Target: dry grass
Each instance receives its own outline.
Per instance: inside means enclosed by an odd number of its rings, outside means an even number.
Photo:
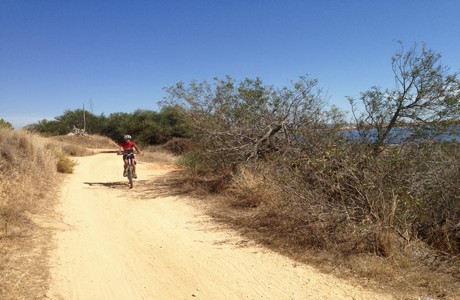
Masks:
[[[50,213],[54,205],[57,192],[56,185],[58,181],[56,166],[59,160],[45,139],[31,133],[0,129],[0,219],[0,299],[34,299],[43,297],[47,287],[46,283],[48,276],[46,268],[46,247],[52,234],[48,230],[36,222],[39,217]]]
[[[253,170],[247,167],[241,167],[239,171],[233,178],[226,194],[231,205],[237,208],[255,208],[272,210],[276,200],[281,198],[280,190],[278,190],[276,184],[270,180],[268,174],[272,173],[271,167],[266,167],[261,169]]]
[[[63,152],[60,149],[54,148],[54,152],[56,156],[59,159],[57,163],[57,171],[60,173],[73,173],[74,168],[76,163],[72,160]]]
[[[69,156],[74,157],[92,155],[99,151],[110,149],[116,151],[118,147],[114,141],[107,137],[96,135],[65,135],[63,136],[55,136],[48,138],[51,142],[49,147],[53,149],[55,154],[59,159],[57,164],[58,172],[63,173],[72,173],[75,163]]]
[[[173,138],[173,139],[169,141],[164,144],[157,147],[158,148],[165,151],[172,153],[175,155],[180,155],[185,153],[194,149],[196,145],[190,140],[192,139],[180,138]]]
[[[52,237],[51,229],[43,221],[54,217],[53,209],[57,200],[59,183],[62,178],[58,173],[72,173],[75,163],[70,156],[82,156],[94,154],[99,149],[116,149],[116,144],[108,138],[97,136],[62,136],[47,138],[25,131],[15,131],[8,129],[0,129],[0,299],[37,299],[46,298],[47,282],[49,278],[47,257]]]
[[[207,189],[199,186],[203,182],[189,177],[197,174],[184,172],[184,185],[195,185],[194,190],[200,192],[197,197],[211,216],[220,222],[241,232],[248,240],[252,240],[299,261],[311,264],[324,271],[379,291],[392,294],[397,299],[413,299],[425,295],[431,295],[436,299],[457,299],[460,294],[460,263],[457,257],[444,256],[437,253],[420,240],[413,239],[408,243],[401,243],[401,238],[389,227],[380,227],[375,224],[369,223],[354,229],[361,232],[353,233],[341,227],[347,223],[335,218],[340,215],[333,209],[318,209],[316,202],[309,206],[307,202],[300,200],[318,195],[317,191],[305,190],[294,197],[285,193],[287,186],[280,186],[278,178],[284,175],[279,165],[267,165],[257,167],[251,166],[239,167],[224,194],[206,194]],[[350,244],[338,244],[334,237],[349,234]],[[355,248],[355,251],[348,251],[347,247]],[[373,249],[368,249],[369,245],[376,245]],[[290,182],[295,187],[298,182]],[[355,236],[364,240],[355,240]],[[178,183],[177,177],[173,184]]]
[[[101,149],[110,149],[117,150],[118,148],[117,144],[114,141],[107,137],[96,135],[65,135],[61,136],[56,136],[50,137],[50,140],[55,141],[57,145],[61,148],[63,152],[71,156],[81,156],[92,155],[97,151]]]
[[[47,283],[49,275],[47,261],[48,249],[52,234],[50,229],[41,224],[40,220],[53,217],[53,210],[58,194],[57,188],[60,178],[57,173],[71,173],[76,163],[69,157],[91,155],[99,149],[117,149],[117,145],[109,138],[98,136],[60,136],[47,138],[25,131],[15,131],[8,129],[0,129],[0,281],[0,299],[37,299],[46,298]]]
[[[169,151],[163,149],[163,148],[156,146],[150,146],[144,149],[141,149],[141,157],[138,158],[139,161],[151,163],[168,168],[176,168],[176,164],[178,157]]]

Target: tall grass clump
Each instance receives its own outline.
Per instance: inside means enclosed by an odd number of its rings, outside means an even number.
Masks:
[[[22,226],[27,222],[26,212],[35,213],[39,210],[41,206],[46,205],[42,200],[46,192],[53,184],[56,171],[56,167],[57,159],[53,152],[48,149],[46,141],[38,136],[24,131],[16,131],[5,129],[0,130],[0,175],[2,178],[0,185],[0,221],[3,229],[2,236],[7,236],[11,234],[13,229],[22,231]]]
[[[45,244],[50,238],[37,221],[54,207],[54,203],[57,193],[56,185],[57,181],[57,166],[59,159],[49,145],[48,141],[38,135],[23,131],[14,131],[10,129],[0,129],[0,299],[31,299],[44,295],[46,286],[44,281],[48,273],[45,269]]]
[[[55,147],[53,151],[58,160],[56,167],[57,172],[62,173],[73,173],[73,171],[75,166],[75,162],[66,155],[61,149],[56,148]]]

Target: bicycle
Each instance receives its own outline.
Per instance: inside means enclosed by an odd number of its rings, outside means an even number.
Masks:
[[[133,188],[133,178],[135,178],[134,175],[134,164],[135,151],[127,151],[123,152],[118,152],[119,155],[124,154],[126,154],[126,159],[128,162],[128,164],[126,170],[126,174],[127,176],[130,189]]]

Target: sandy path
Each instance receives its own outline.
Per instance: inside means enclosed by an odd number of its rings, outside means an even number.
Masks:
[[[239,246],[237,235],[217,229],[199,210],[182,199],[169,197],[146,199],[129,190],[120,174],[120,158],[114,154],[100,154],[79,159],[75,172],[68,178],[62,191],[62,200],[58,211],[62,216],[62,222],[56,236],[57,247],[52,254],[52,281],[47,296],[51,299],[112,299],[321,299],[392,299],[388,296],[379,295],[345,283],[331,276],[322,274],[308,266],[296,264],[288,259],[258,247]],[[141,180],[157,180],[168,170],[155,170],[152,166],[141,162],[138,166]]]

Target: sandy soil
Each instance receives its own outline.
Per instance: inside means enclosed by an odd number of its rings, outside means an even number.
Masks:
[[[157,197],[154,190],[142,195],[128,188],[126,179],[121,176],[121,158],[110,152],[79,158],[75,172],[66,180],[59,209],[61,220],[55,237],[56,247],[51,256],[51,282],[47,297],[51,299],[198,299],[391,299],[391,296],[379,295],[320,272],[309,266],[300,264],[258,246],[249,246],[235,233],[218,227],[195,206],[190,205],[190,199],[177,197]],[[143,162],[139,155],[138,182],[160,180],[169,171]]]

